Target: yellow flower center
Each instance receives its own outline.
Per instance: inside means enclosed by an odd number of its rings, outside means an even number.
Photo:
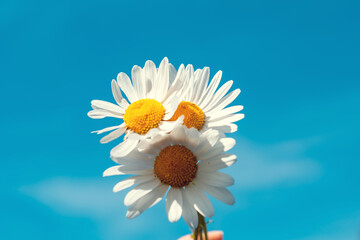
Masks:
[[[159,154],[155,159],[154,170],[155,174],[159,179],[162,183],[170,185],[171,187],[180,188],[188,185],[195,178],[197,171],[197,159],[195,155],[191,151],[185,147],[181,145],[175,145],[171,146],[168,146],[161,150]]]
[[[134,132],[140,134],[146,134],[149,130],[153,128],[157,128],[165,113],[165,109],[162,104],[157,101],[153,99],[142,99],[132,103],[126,110],[124,116],[124,121],[127,127]]]
[[[183,125],[187,126],[189,128],[193,127],[199,130],[201,130],[201,129],[204,124],[205,119],[205,115],[203,111],[195,104],[190,102],[184,101],[182,101],[179,105],[171,119],[168,121],[174,121],[178,119],[181,115],[184,115],[184,121]]]

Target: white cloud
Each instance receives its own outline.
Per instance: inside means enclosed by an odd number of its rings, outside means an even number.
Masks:
[[[142,216],[135,219],[129,220],[125,218],[126,208],[123,204],[124,193],[116,194],[111,191],[114,183],[114,179],[87,179],[65,178],[54,178],[33,185],[25,186],[20,189],[21,192],[34,198],[46,205],[61,215],[73,217],[84,217],[92,219],[96,222],[101,239],[143,239],[143,236],[151,236],[152,233],[154,239],[160,239],[159,233],[152,230],[158,227],[159,222],[167,224],[167,219],[164,209],[162,209],[162,217],[154,221],[153,214],[144,213]],[[151,209],[156,212],[160,212],[159,209]],[[165,206],[155,206],[154,208],[160,208]]]
[[[108,183],[99,179],[53,178],[37,184],[21,188],[22,192],[33,197],[47,205],[51,206],[64,215],[82,215],[98,217],[103,217],[111,213],[112,209],[121,207],[123,205],[116,198],[112,197],[113,193],[110,191],[111,187]]]
[[[306,156],[306,150],[318,142],[318,139],[307,139],[305,140],[290,141],[282,143],[263,146],[253,143],[247,140],[239,140],[237,146],[239,146],[235,153],[238,157],[238,163],[228,171],[231,175],[235,177],[236,183],[235,189],[239,188],[244,189],[253,190],[270,187],[292,185],[315,180],[321,173],[321,169],[318,163],[312,159]]]
[[[340,220],[336,221],[325,226],[318,232],[310,236],[304,237],[305,238],[295,239],[298,240],[356,240],[360,239],[360,212],[356,212],[358,213],[353,213],[352,216],[347,216],[347,218]]]

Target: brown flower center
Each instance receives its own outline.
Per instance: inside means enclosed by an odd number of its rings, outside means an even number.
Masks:
[[[171,146],[168,146],[161,150],[159,154],[155,159],[154,170],[155,174],[159,179],[162,183],[170,185],[171,187],[180,188],[188,185],[195,178],[197,171],[197,159],[195,155],[191,151],[185,147],[181,145],[175,145]]]

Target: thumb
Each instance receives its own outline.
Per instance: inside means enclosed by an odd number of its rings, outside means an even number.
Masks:
[[[224,235],[222,231],[210,231],[212,232],[208,232],[208,239],[211,240],[223,240],[223,235]],[[179,240],[195,240],[190,236],[192,235],[187,235],[185,236],[184,236],[178,239]]]

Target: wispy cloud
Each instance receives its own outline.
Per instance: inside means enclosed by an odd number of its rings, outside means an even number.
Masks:
[[[311,147],[315,145],[319,142],[319,138],[289,141],[281,143],[268,145],[262,145],[256,144],[248,140],[239,140],[237,146],[239,146],[235,153],[238,157],[238,163],[233,167],[228,169],[235,178],[236,180],[236,188],[252,190],[276,186],[281,186],[298,184],[314,180],[321,175],[321,167],[316,161],[306,156],[306,151]]]
[[[304,237],[305,238],[295,239],[298,240],[356,240],[360,239],[360,212],[357,212],[352,214],[352,216],[347,216],[347,218],[333,222],[324,227],[318,232],[310,236]]]
[[[142,216],[132,220],[125,219],[126,208],[123,204],[123,198],[111,191],[114,182],[104,179],[87,179],[65,178],[54,178],[33,185],[25,186],[20,189],[22,193],[32,197],[50,207],[56,212],[62,215],[74,217],[85,217],[94,220],[99,229],[98,229],[101,239],[142,239],[142,236],[154,234],[154,239],[158,239],[162,236],[156,236],[157,233],[151,230],[156,228],[158,221],[153,221],[152,215],[148,214],[143,214]],[[135,231],[129,231],[129,229],[139,229]]]
[[[61,213],[67,215],[74,215],[72,214],[81,215],[92,216],[97,218],[106,216],[106,215],[111,214],[111,209],[122,207],[122,203],[117,201],[115,198],[111,197],[112,192],[110,191],[111,187],[107,182],[101,181],[98,179],[87,179],[65,178],[55,178],[53,179],[49,179],[34,185],[26,186],[21,188],[22,192],[33,197],[47,205],[51,206]]]

